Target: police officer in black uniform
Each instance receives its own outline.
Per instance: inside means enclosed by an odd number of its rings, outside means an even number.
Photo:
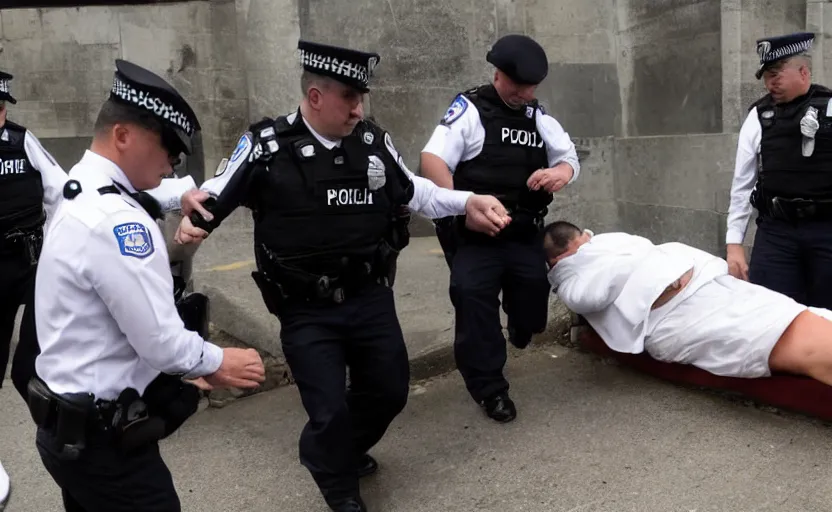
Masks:
[[[304,98],[298,111],[253,125],[240,140],[226,167],[200,187],[217,197],[206,204],[214,219],[207,223],[196,217],[183,219],[178,236],[184,243],[208,234],[239,204],[252,208],[257,269],[253,274],[269,310],[280,319],[283,351],[310,419],[300,436],[300,462],[309,469],[331,509],[344,512],[366,510],[359,492],[359,477],[375,472],[377,463],[368,453],[406,404],[409,386],[409,364],[403,336],[396,314],[392,289],[397,255],[408,243],[408,210],[434,217],[467,214],[472,227],[495,234],[505,225],[505,210],[496,198],[443,189],[409,172],[384,128],[363,117],[363,96],[380,55],[305,41],[299,42]],[[345,369],[349,368],[349,390],[345,389]]]
[[[24,127],[7,120],[7,103],[17,104],[11,93],[12,74],[0,72],[0,291],[0,377],[0,387],[8,362],[16,315],[21,304],[24,309],[11,375],[14,386],[25,400],[28,381],[34,373],[34,360],[38,351],[33,307],[34,283],[37,263],[42,243],[44,222],[55,209],[67,177],[64,171],[30,131]]]
[[[814,40],[813,33],[798,33],[763,39],[756,42],[761,64],[755,76],[763,79],[768,93],[753,104],[740,131],[727,225],[727,260],[731,274],[787,295],[801,303],[817,307],[832,308],[832,209],[832,90],[812,82],[810,49]],[[756,235],[749,269],[742,244],[753,207],[758,211]]]
[[[505,204],[513,222],[494,239],[467,230],[462,219],[444,219],[437,224],[437,234],[451,269],[450,296],[456,311],[455,332],[455,353],[457,365],[474,400],[483,406],[487,415],[498,422],[507,422],[516,418],[516,408],[508,393],[509,385],[502,372],[507,356],[499,315],[499,295],[502,289],[503,309],[508,317],[509,342],[523,349],[530,343],[533,334],[542,332],[547,324],[549,291],[541,240],[543,221],[554,193],[577,178],[580,168],[574,145],[559,123],[545,112],[534,96],[536,88],[547,76],[548,62],[544,49],[531,38],[521,35],[508,35],[498,39],[485,58],[496,67],[493,83],[468,90],[455,98],[422,152],[421,169],[423,174],[441,186],[495,195]]]

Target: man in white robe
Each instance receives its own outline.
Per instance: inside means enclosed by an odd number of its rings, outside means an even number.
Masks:
[[[555,292],[570,310],[583,316],[609,347],[619,352],[632,353],[648,352],[655,360],[693,365],[717,375],[751,378],[768,376],[774,371],[807,375],[832,386],[832,311],[805,306],[784,295],[733,277],[729,274],[726,261],[701,250],[679,243],[654,244],[645,238],[624,233],[593,234],[561,220],[545,227],[544,245],[550,270],[549,279]]]

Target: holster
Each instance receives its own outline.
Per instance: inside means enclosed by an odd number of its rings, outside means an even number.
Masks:
[[[410,213],[406,208],[402,208],[394,218],[389,236],[383,240],[378,249],[376,264],[385,280],[388,287],[392,287],[394,285],[397,273],[397,260],[402,250],[409,244],[410,238],[409,226],[410,218]]]
[[[45,214],[43,216],[30,225],[20,226],[6,233],[0,240],[0,251],[7,253],[13,253],[18,255],[23,261],[31,266],[36,265],[39,259],[43,243],[43,226],[45,219]]]
[[[184,324],[186,329],[197,332],[202,338],[207,338],[209,332],[210,306],[208,297],[201,293],[195,292],[187,295],[176,302],[177,311]]]
[[[260,271],[253,271],[251,275],[260,292],[268,311],[272,314],[277,316],[286,297],[280,285],[271,279],[264,273]]]
[[[63,460],[77,460],[87,444],[87,436],[91,427],[97,419],[94,395],[81,393],[60,395],[53,393],[42,380],[35,376],[30,381],[28,385],[28,397],[27,402],[30,413],[36,425],[50,434],[54,441],[57,456]]]
[[[186,420],[197,411],[200,395],[198,388],[183,381],[179,377],[165,374],[161,374],[150,383],[142,396],[133,388],[125,389],[115,401],[98,404],[102,416],[109,425],[113,434],[113,441],[120,451],[126,454],[163,439],[175,432]]]
[[[453,216],[434,220],[434,224],[436,235],[444,254],[447,263],[450,268],[459,243],[458,239],[457,218]]]

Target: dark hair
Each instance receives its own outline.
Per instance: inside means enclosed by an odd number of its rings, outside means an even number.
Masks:
[[[571,223],[566,221],[556,221],[549,224],[544,227],[544,246],[551,257],[557,257],[567,250],[569,243],[576,237],[581,235],[582,231],[578,227]]]
[[[101,107],[94,128],[94,134],[100,134],[108,130],[116,124],[124,124],[128,123],[137,125],[148,130],[161,134],[163,130],[162,123],[149,111],[122,103],[116,101],[110,98]]]

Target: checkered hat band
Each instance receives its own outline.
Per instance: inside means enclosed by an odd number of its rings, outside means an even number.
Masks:
[[[189,136],[193,135],[194,130],[193,126],[188,116],[160,98],[146,92],[138,90],[131,85],[115,76],[111,93],[121,99],[151,112],[158,117],[170,122],[181,129]]]
[[[5,79],[0,79],[0,93],[10,93],[9,81]]]
[[[807,40],[802,42],[790,44],[777,49],[766,54],[763,58],[765,62],[769,62],[777,60],[787,56],[801,53],[810,50],[812,46],[812,40]]]
[[[365,85],[368,85],[368,67],[351,61],[339,59],[335,57],[325,56],[304,50],[299,50],[301,64],[305,67],[316,69],[327,72],[331,74],[339,75],[356,80]]]

